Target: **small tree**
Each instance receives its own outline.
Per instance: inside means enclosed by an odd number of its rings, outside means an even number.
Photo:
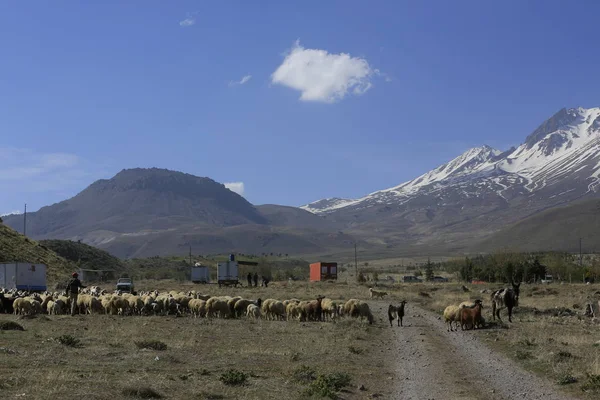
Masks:
[[[432,264],[430,260],[429,257],[425,266],[425,277],[426,281],[433,281],[434,275],[433,266],[433,262]]]
[[[461,267],[460,272],[461,279],[462,279],[467,282],[470,282],[473,278],[473,264],[471,260],[467,257],[466,258],[464,263]]]
[[[373,281],[377,282],[379,279],[378,272],[374,271],[376,272],[373,272],[372,277],[373,275]]]
[[[358,283],[362,283],[366,282],[366,279],[363,273],[361,272],[359,272],[356,278]]]

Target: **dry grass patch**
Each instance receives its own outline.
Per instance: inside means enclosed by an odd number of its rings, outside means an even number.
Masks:
[[[2,346],[17,351],[9,356],[3,356],[3,375],[0,382],[2,397],[10,398],[23,394],[28,398],[48,398],[62,396],[84,396],[88,399],[125,398],[144,398],[150,390],[166,398],[213,399],[304,399],[313,382],[315,395],[328,388],[333,397],[339,394],[338,388],[346,378],[380,393],[391,390],[394,381],[380,378],[393,373],[396,361],[381,350],[392,337],[392,330],[381,322],[386,316],[383,304],[373,304],[372,309],[377,321],[372,325],[353,319],[343,319],[337,322],[257,321],[244,319],[197,319],[189,317],[126,317],[106,315],[66,316],[51,316],[47,320],[35,319],[27,321],[27,331],[6,331],[2,333]],[[240,290],[199,285],[189,287],[182,285],[181,289],[204,288],[211,294],[238,294],[248,298],[311,299],[320,294],[337,300],[368,297],[368,289],[360,286],[299,284],[291,287],[255,288]],[[312,368],[315,374],[307,381],[293,380],[294,371],[302,365]],[[67,335],[85,344],[84,348],[64,345],[54,339]],[[352,387],[342,388],[344,398],[363,398],[365,394]],[[349,348],[360,349],[360,353],[352,352]],[[153,350],[140,350],[139,346]]]

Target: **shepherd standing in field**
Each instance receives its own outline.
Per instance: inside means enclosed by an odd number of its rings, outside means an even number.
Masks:
[[[71,302],[71,316],[75,316],[75,311],[77,308],[77,301],[80,288],[84,288],[87,286],[82,285],[81,281],[78,278],[78,274],[79,273],[75,272],[72,274],[72,278],[67,285],[66,289],[66,293],[69,298]]]
[[[248,287],[252,287],[252,275],[250,271],[247,276]]]

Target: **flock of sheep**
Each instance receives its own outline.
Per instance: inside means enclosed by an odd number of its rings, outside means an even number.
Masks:
[[[362,300],[354,299],[339,303],[329,298],[321,297],[307,301],[296,299],[280,300],[276,299],[254,300],[239,297],[202,295],[194,291],[186,292],[173,291],[161,293],[157,291],[141,292],[136,295],[118,292],[110,293],[93,286],[83,290],[77,299],[76,311],[80,314],[141,315],[190,315],[197,318],[236,318],[245,317],[257,319],[276,320],[320,321],[334,320],[344,316],[365,319],[372,325],[374,318],[368,304]],[[52,315],[68,314],[71,309],[71,299],[63,293],[53,293],[47,292],[43,294],[14,291],[0,291],[0,312],[26,315],[46,313]]]
[[[459,305],[451,305],[445,308],[443,313],[444,321],[446,322],[448,331],[453,331],[458,329],[459,324],[462,330],[466,328],[473,328],[473,329],[484,326],[485,322],[481,312],[483,305],[481,300],[476,300],[473,302],[467,301],[463,302]]]

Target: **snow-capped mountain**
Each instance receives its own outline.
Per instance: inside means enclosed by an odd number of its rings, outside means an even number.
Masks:
[[[470,149],[453,160],[412,180],[391,188],[375,192],[356,200],[335,198],[320,200],[301,207],[306,210],[318,214],[335,214],[354,213],[376,207],[387,206],[400,207],[397,211],[405,212],[420,207],[430,210],[444,206],[475,206],[473,199],[477,199],[483,204],[493,203],[497,207],[504,208],[527,203],[527,210],[541,209],[595,192],[600,186],[600,108],[577,108],[561,110],[541,125],[518,147],[504,152],[485,146]]]

